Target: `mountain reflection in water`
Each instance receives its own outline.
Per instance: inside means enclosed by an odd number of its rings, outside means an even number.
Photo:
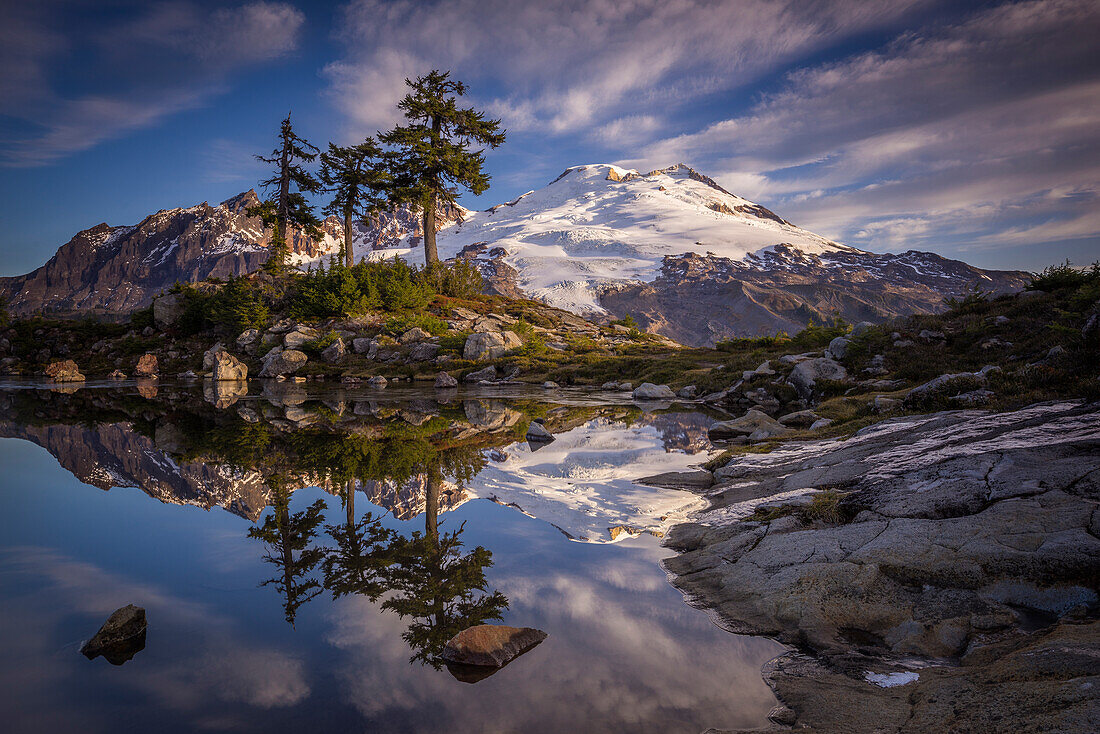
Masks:
[[[153,399],[133,385],[66,391],[0,389],[0,436],[23,441],[0,441],[3,545],[0,549],[0,620],[25,634],[0,657],[0,673],[11,689],[1,712],[17,732],[57,728],[108,729],[123,705],[132,730],[186,731],[196,728],[279,731],[314,725],[320,711],[324,726],[412,731],[500,729],[682,731],[759,725],[774,700],[760,679],[759,666],[779,649],[770,642],[726,634],[684,603],[664,579],[657,536],[699,504],[690,494],[633,485],[630,479],[705,461],[707,417],[689,409],[646,412],[631,404],[572,395],[552,403],[534,390],[492,397],[417,390],[353,392],[268,383],[260,396],[232,396],[199,386],[158,385]],[[549,631],[550,639],[491,678],[440,672],[443,643],[466,626],[497,621]],[[150,609],[147,649],[120,668],[76,663],[70,653],[114,608],[132,602]],[[559,439],[537,454],[523,441],[526,425],[539,417]],[[165,504],[151,503],[135,492],[89,493],[81,484],[107,489],[132,486]],[[72,476],[60,471],[26,442],[44,447]],[[182,512],[171,505],[224,508],[227,513]],[[38,684],[16,675],[30,668]]]

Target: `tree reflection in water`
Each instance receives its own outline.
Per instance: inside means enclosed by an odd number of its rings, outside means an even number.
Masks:
[[[410,660],[441,669],[444,644],[462,629],[501,618],[509,603],[500,591],[489,591],[485,571],[492,563],[492,553],[481,545],[467,552],[461,539],[465,525],[450,531],[440,530],[439,510],[445,479],[464,483],[480,470],[485,463],[479,448],[458,446],[438,448],[423,440],[414,440],[394,455],[396,462],[377,461],[387,452],[333,449],[328,456],[344,459],[330,469],[329,479],[341,487],[340,494],[345,513],[343,522],[324,525],[326,543],[316,542],[327,506],[321,499],[299,512],[290,513],[288,493],[276,487],[271,514],[249,532],[249,537],[263,541],[268,550],[263,559],[276,565],[282,573],[262,583],[273,585],[282,596],[286,619],[293,626],[298,608],[327,589],[333,598],[360,595],[408,621],[403,638],[413,651]],[[382,519],[369,512],[357,519],[354,504],[357,480],[424,483],[425,491],[424,530],[404,534],[383,526]],[[375,461],[363,462],[362,455],[370,455]],[[356,448],[366,448],[357,436]],[[363,472],[369,476],[349,476]]]

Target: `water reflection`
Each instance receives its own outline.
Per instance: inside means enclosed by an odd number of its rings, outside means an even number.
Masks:
[[[39,731],[46,710],[60,729],[111,730],[117,706],[130,705],[133,727],[173,732],[207,728],[274,732],[302,728],[321,717],[328,728],[409,731],[469,729],[686,731],[760,725],[771,700],[758,668],[777,649],[769,642],[727,636],[682,602],[657,566],[661,497],[628,487],[630,477],[704,459],[705,419],[692,412],[645,413],[628,404],[549,404],[532,396],[487,399],[460,394],[439,400],[431,390],[399,400],[348,391],[316,391],[282,383],[223,407],[202,400],[202,389],[161,384],[155,400],[128,389],[0,392],[0,434],[40,444],[82,483],[106,489],[132,486],[166,504],[150,503],[138,492],[90,493],[22,443],[0,442],[8,469],[0,479],[4,548],[0,553],[0,620],[10,628],[31,631],[11,656],[0,656],[0,675],[19,707],[0,711],[15,731]],[[464,671],[438,672],[442,643],[470,624],[496,620],[546,629],[551,638],[499,674],[468,687]],[[89,665],[74,651],[113,608],[132,602],[150,608],[148,649],[121,668]],[[559,439],[535,456],[522,441],[528,421],[541,417]],[[608,528],[628,524],[644,532],[619,534],[614,545]],[[226,509],[227,513],[182,512],[171,505]],[[599,541],[599,545],[571,543],[562,533]],[[35,684],[19,682],[30,660]]]

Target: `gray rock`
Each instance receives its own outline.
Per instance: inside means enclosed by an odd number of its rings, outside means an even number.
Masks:
[[[833,419],[823,418],[816,421],[810,425],[810,430],[818,430],[826,427],[834,423]]]
[[[915,344],[912,340],[906,339],[898,339],[893,342],[893,347],[899,349],[911,347]]]
[[[866,321],[861,321],[854,326],[848,336],[853,339],[857,338],[876,326],[874,323]]]
[[[534,442],[540,442],[547,443],[555,440],[552,434],[546,430],[544,426],[538,422],[532,421],[529,425],[525,436],[526,440]]]
[[[259,377],[276,377],[292,375],[306,365],[308,358],[306,354],[297,350],[289,349],[270,352],[264,362]]]
[[[677,398],[688,400],[694,399],[697,395],[698,390],[695,385],[689,385],[679,389],[676,393]]]
[[[497,378],[497,371],[495,365],[490,365],[482,369],[472,372],[468,374],[464,377],[464,381],[470,383],[477,383],[481,381],[495,381]]]
[[[633,390],[632,397],[637,400],[670,400],[676,397],[674,392],[666,385],[656,385],[652,383],[644,383]]]
[[[918,337],[922,340],[927,342],[942,341],[946,338],[943,332],[925,329],[919,332]]]
[[[423,342],[415,345],[411,350],[408,358],[410,362],[420,362],[432,360],[437,356],[440,350],[440,345],[429,342]]]
[[[899,399],[889,398],[877,394],[872,401],[872,407],[875,412],[888,412],[902,408],[903,401]]]
[[[633,384],[630,382],[619,382],[617,389],[620,391],[629,392],[633,390]]]
[[[326,363],[335,364],[341,361],[346,354],[346,348],[343,338],[338,338],[322,351],[321,357]]]
[[[956,373],[942,375],[911,390],[904,399],[904,404],[908,406],[922,406],[930,403],[953,392],[956,393],[977,387],[983,382],[984,378],[974,373]]]
[[[751,409],[743,416],[736,419],[716,423],[709,428],[708,435],[712,440],[720,440],[744,436],[751,436],[756,435],[756,440],[783,435],[790,432],[788,428],[761,411]]]
[[[985,389],[978,389],[953,396],[947,399],[952,403],[964,407],[976,407],[984,405],[990,402],[994,395],[992,391]]]
[[[808,428],[821,418],[813,411],[809,409],[790,413],[778,418],[778,422],[785,426],[795,428]]]
[[[458,381],[448,373],[444,371],[442,371],[437,374],[434,385],[437,388],[452,388],[457,387]]]
[[[788,380],[796,389],[801,397],[808,400],[812,398],[817,381],[824,379],[839,381],[847,379],[847,373],[844,367],[832,359],[822,357],[801,361],[796,364],[790,375]]]
[[[545,381],[542,386],[545,389],[559,389],[560,385],[553,381]]]
[[[418,327],[412,327],[398,337],[398,342],[401,344],[409,344],[415,342],[420,342],[431,338],[431,335],[423,329]]]
[[[388,383],[387,379],[383,376],[373,376],[366,381],[366,384],[370,387],[380,389],[385,388]]]
[[[297,326],[295,329],[286,333],[283,339],[283,345],[285,349],[291,349],[295,350],[299,349],[305,344],[318,338],[320,334],[317,330],[309,327],[301,326]]]
[[[224,379],[220,380],[204,380],[203,387],[204,399],[219,409],[226,409],[248,394],[248,384],[245,380],[232,381]]]
[[[159,329],[165,329],[174,325],[183,314],[186,306],[185,300],[181,294],[166,294],[153,299],[153,316],[154,322]]]
[[[237,346],[242,349],[247,349],[257,344],[261,335],[259,329],[251,328],[244,331],[237,337],[236,342]]]
[[[479,332],[469,335],[464,345],[463,354],[464,359],[475,361],[482,361],[497,358],[522,346],[522,342],[517,335],[510,331],[496,332]]]
[[[846,355],[852,339],[844,337],[836,337],[828,344],[827,352],[834,360],[842,360]]]

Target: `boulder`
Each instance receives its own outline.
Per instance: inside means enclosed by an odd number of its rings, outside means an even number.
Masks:
[[[875,412],[889,412],[898,409],[903,405],[902,400],[892,398],[888,398],[881,395],[876,395],[872,402],[872,407]]]
[[[372,388],[381,389],[386,387],[388,383],[387,379],[383,376],[373,376],[367,380],[367,385]]]
[[[246,364],[226,351],[223,350],[214,354],[211,376],[214,381],[240,382],[247,380],[248,374],[248,368]]]
[[[198,375],[192,370],[187,370],[183,372],[177,373],[177,378],[184,380],[190,380],[197,379]]]
[[[539,422],[533,421],[529,424],[525,437],[527,441],[548,443],[555,440],[552,434]]]
[[[277,377],[291,375],[301,369],[308,361],[307,355],[301,351],[290,349],[270,352],[265,361],[259,377]]]
[[[79,372],[77,364],[72,360],[51,362],[45,369],[45,373],[48,378],[54,382],[81,382],[85,381],[85,376]]]
[[[134,369],[134,373],[136,377],[156,377],[158,372],[158,361],[156,356],[150,353],[145,353],[139,360]]]
[[[790,429],[761,411],[750,409],[745,415],[739,418],[714,424],[708,431],[708,436],[713,440],[729,439],[743,436],[756,437],[751,440],[760,440],[789,433]]]
[[[117,369],[108,374],[108,380],[125,380],[127,376],[123,371]]]
[[[559,389],[560,385],[553,381],[546,381],[541,385],[545,389]]]
[[[830,425],[834,422],[833,419],[825,418],[821,418],[810,425],[810,430],[818,430],[826,427]]]
[[[303,326],[298,326],[293,330],[286,333],[283,339],[283,346],[287,349],[299,349],[306,343],[315,340],[320,336],[319,332],[315,329]]]
[[[919,406],[926,405],[937,399],[952,393],[964,392],[978,387],[984,380],[984,376],[973,373],[956,373],[954,374],[944,374],[911,390],[904,399],[904,404],[908,406]]]
[[[408,358],[410,362],[420,362],[432,360],[437,356],[440,350],[440,345],[429,342],[422,342],[415,345],[410,351]]]
[[[780,417],[777,422],[785,426],[795,428],[807,428],[811,426],[821,418],[813,410],[800,410],[802,411],[793,412]]]
[[[841,336],[837,337],[830,341],[827,350],[828,354],[835,360],[842,360],[846,355],[852,339]]]
[[[346,353],[345,344],[343,338],[338,338],[322,351],[321,357],[326,363],[333,364],[337,363],[342,360]]]
[[[944,332],[926,329],[919,332],[918,337],[922,340],[928,342],[942,341],[945,340],[945,336]]]
[[[377,355],[378,349],[378,345],[375,340],[367,338],[356,338],[352,340],[353,351],[357,354],[361,354],[366,355],[367,359],[374,359]]]
[[[431,334],[419,327],[412,327],[398,337],[398,342],[401,344],[409,344],[415,342],[420,342],[431,338]]]
[[[465,382],[472,383],[476,383],[484,380],[493,381],[497,379],[497,371],[495,366],[490,365],[482,369],[469,373],[463,378]]]
[[[858,323],[854,326],[848,336],[853,339],[858,337],[865,333],[870,329],[874,327],[874,323],[866,321],[863,321]]]
[[[186,306],[185,299],[181,293],[160,295],[153,302],[153,316],[154,322],[159,329],[165,329],[175,324],[183,314]]]
[[[502,625],[478,625],[466,629],[454,636],[446,643],[442,655],[443,659],[449,662],[463,665],[482,666],[500,668],[519,655],[533,648],[547,638],[547,633],[533,628],[519,628]]]
[[[236,342],[237,346],[242,349],[247,349],[256,344],[259,340],[261,335],[259,329],[252,328],[244,331],[237,337]]]
[[[215,355],[226,350],[224,346],[221,342],[216,342],[213,346],[204,353],[202,367],[203,371],[208,372],[213,369],[215,361]]]
[[[448,373],[444,371],[442,371],[437,374],[434,385],[437,388],[445,389],[457,387],[458,381]]]
[[[119,665],[132,658],[134,654],[144,648],[147,625],[145,609],[131,604],[114,611],[93,637],[82,646],[80,652],[90,660],[102,655],[112,664]]]
[[[693,399],[697,396],[698,391],[696,385],[689,385],[679,389],[675,394],[679,398],[688,400]]]
[[[510,331],[501,332],[477,332],[468,336],[464,346],[463,353],[464,359],[475,361],[482,361],[490,359],[495,359],[510,351],[517,349],[522,346],[522,342],[517,335]]]
[[[817,380],[824,379],[839,381],[847,379],[847,373],[844,367],[834,360],[826,357],[819,357],[798,362],[787,379],[796,389],[801,397],[809,400],[813,395]]]
[[[670,400],[676,397],[674,392],[666,385],[658,385],[651,383],[644,383],[633,390],[632,397],[637,400]]]
[[[964,407],[977,407],[989,403],[994,395],[992,391],[985,389],[978,389],[950,397],[949,401],[954,404]]]

